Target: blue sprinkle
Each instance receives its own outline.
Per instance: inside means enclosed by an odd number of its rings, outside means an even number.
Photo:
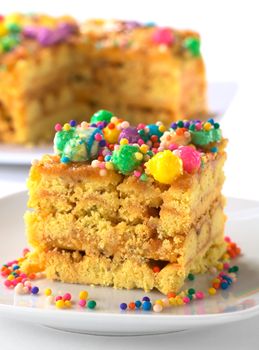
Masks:
[[[33,288],[32,286],[31,293],[34,294],[38,294],[39,290],[40,289],[36,286],[34,286]]]
[[[218,152],[218,148],[217,147],[213,147],[209,150],[213,153],[217,153]]]
[[[150,301],[150,298],[146,296],[145,295],[142,299],[142,301]]]
[[[171,128],[175,130],[176,128],[177,130],[177,122],[176,124],[175,122],[171,124]]]
[[[208,122],[212,124],[213,126],[214,124],[215,123],[213,118],[209,119],[208,118]]]
[[[145,311],[150,311],[152,306],[151,302],[149,301],[144,301],[142,305],[142,309]]]
[[[221,288],[224,290],[228,288],[229,284],[226,282],[222,282],[221,284]]]
[[[18,265],[14,265],[13,268],[13,270],[16,270],[20,268],[20,266]]]
[[[99,143],[99,146],[102,147],[106,146],[106,141],[105,140],[101,140]]]
[[[126,310],[127,308],[127,304],[125,303],[121,303],[120,306],[121,311],[122,310]]]
[[[111,157],[111,155],[106,155],[104,159],[106,161],[110,161]]]
[[[65,164],[70,162],[70,159],[68,157],[64,156],[62,156],[61,161],[62,163],[66,163]]]
[[[76,125],[76,121],[75,120],[71,120],[69,123],[71,127],[75,127]]]
[[[137,300],[135,303],[136,308],[140,308],[142,305],[141,301]]]

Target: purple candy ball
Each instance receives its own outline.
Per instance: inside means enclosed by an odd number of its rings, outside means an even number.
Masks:
[[[135,143],[137,143],[140,137],[138,133],[138,132],[137,128],[133,127],[129,127],[122,130],[119,136],[119,141],[124,138],[128,140],[130,144]]]

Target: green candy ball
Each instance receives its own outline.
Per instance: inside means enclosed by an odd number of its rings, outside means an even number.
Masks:
[[[193,56],[197,57],[200,56],[200,40],[197,38],[191,37],[184,39],[184,46],[192,55]]]
[[[99,110],[91,117],[90,122],[91,123],[95,123],[104,121],[108,123],[109,123],[112,117],[113,117],[113,113],[107,110]]]
[[[141,160],[137,160],[135,156],[135,152],[139,152],[139,148],[138,146],[130,145],[121,145],[119,149],[114,151],[111,160],[116,170],[125,175],[127,175],[134,171],[141,163]]]

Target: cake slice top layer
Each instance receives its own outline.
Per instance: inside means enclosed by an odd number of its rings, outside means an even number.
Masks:
[[[113,115],[113,113],[106,110],[100,110],[91,117],[90,122],[83,122],[77,125],[74,119],[63,125],[59,124],[55,125],[56,134],[54,140],[55,163],[60,163],[60,167],[79,167],[83,165],[89,168],[89,175],[93,168],[103,177],[108,176],[110,172],[120,174],[124,176],[133,176],[144,182],[151,178],[161,185],[170,185],[182,177],[190,176],[190,178],[197,173],[202,172],[205,164],[224,154],[226,140],[222,138],[220,126],[212,118],[205,122],[198,120],[185,121],[185,120],[172,123],[170,128],[166,129],[160,121],[155,124],[132,126],[128,122]],[[45,157],[43,163],[49,163]]]
[[[193,57],[200,57],[200,39],[198,33],[188,30],[177,30],[167,27],[160,27],[152,23],[140,23],[135,21],[107,20],[94,19],[79,23],[70,16],[54,17],[43,14],[25,14],[16,13],[5,16],[0,16],[0,56],[8,56],[7,64],[11,55],[12,58],[24,58],[23,56],[34,54],[41,47],[47,47],[56,45],[65,42],[75,42],[83,44],[87,49],[92,47],[95,51],[108,50],[139,51],[145,55],[150,54],[161,54],[168,53],[179,56],[188,58]]]

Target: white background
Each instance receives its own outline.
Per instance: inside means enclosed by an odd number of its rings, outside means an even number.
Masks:
[[[0,12],[5,13],[16,11],[29,12],[44,12],[54,14],[71,14],[81,19],[93,17],[134,19],[146,22],[153,21],[163,25],[170,25],[177,28],[187,28],[194,29],[200,32],[202,37],[202,49],[207,67],[208,81],[234,81],[238,83],[239,89],[234,101],[224,118],[222,123],[225,136],[231,139],[228,150],[229,156],[226,168],[227,178],[225,189],[226,194],[238,197],[259,199],[258,172],[258,164],[259,96],[258,92],[259,72],[259,24],[259,12],[257,8],[259,1],[248,0],[244,1],[219,0],[215,1],[196,0],[190,1],[185,0],[171,1],[160,0],[152,1],[131,0],[131,1],[98,0],[90,1],[66,0],[24,1],[0,0]],[[191,333],[149,338],[119,339],[79,336],[75,336],[42,329],[35,326],[30,327],[25,324],[16,324],[0,320],[0,329],[1,349],[14,349],[16,345],[21,349],[44,349],[48,347],[52,349],[82,349],[122,348],[151,349],[157,348],[166,349],[218,349],[218,347],[255,350],[259,348],[259,318],[209,330]],[[27,169],[20,167],[0,167],[0,195],[24,188]]]

